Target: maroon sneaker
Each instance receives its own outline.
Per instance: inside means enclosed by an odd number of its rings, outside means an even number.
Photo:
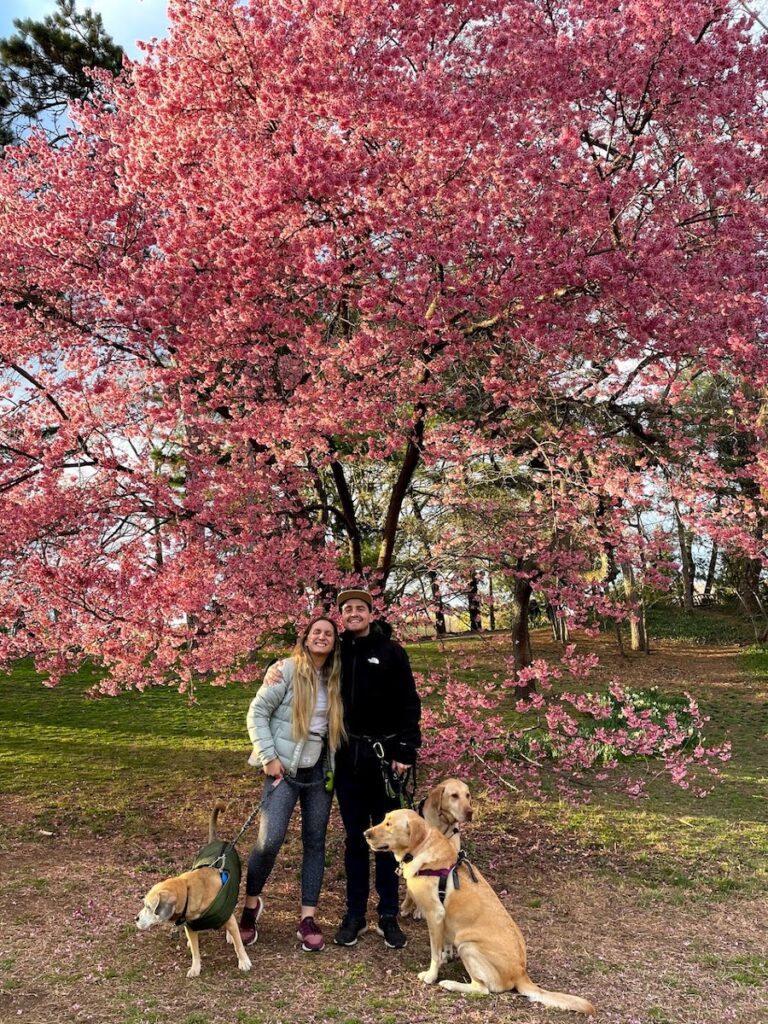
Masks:
[[[240,936],[244,946],[249,946],[254,944],[258,938],[258,933],[256,925],[264,909],[264,902],[260,895],[257,899],[257,905],[253,908],[244,908],[239,924]]]
[[[301,920],[297,933],[297,937],[302,941],[302,950],[310,952],[318,952],[322,950],[325,944],[322,932],[312,916],[307,916]]]

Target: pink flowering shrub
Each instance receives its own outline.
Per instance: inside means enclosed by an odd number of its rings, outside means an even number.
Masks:
[[[649,780],[663,776],[699,797],[707,795],[721,763],[730,759],[730,742],[710,745],[703,734],[707,719],[691,695],[665,695],[656,688],[627,692],[615,678],[606,693],[554,693],[551,688],[510,704],[511,685],[485,686],[481,690],[445,677],[441,704],[424,712],[424,759],[481,775],[493,791],[504,787],[537,795],[553,790],[570,799],[583,799],[590,785],[610,781],[634,798],[642,794]],[[427,692],[434,695],[440,682],[433,673]],[[535,677],[541,682],[544,675],[540,670]],[[587,661],[573,663],[585,667]]]

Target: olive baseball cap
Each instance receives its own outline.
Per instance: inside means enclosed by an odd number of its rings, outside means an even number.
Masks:
[[[339,592],[336,602],[339,609],[348,601],[354,599],[364,601],[372,611],[373,601],[372,596],[368,591],[360,589],[350,589]]]

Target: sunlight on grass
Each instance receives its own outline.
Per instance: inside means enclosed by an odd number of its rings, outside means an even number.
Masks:
[[[0,681],[0,726],[4,739],[0,755],[0,789],[26,802],[39,821],[52,819],[71,828],[141,830],[136,804],[157,807],[157,817],[177,814],[185,802],[172,794],[187,794],[191,781],[213,794],[219,782],[235,800],[252,801],[255,778],[245,763],[249,750],[244,717],[255,688],[199,686],[194,704],[170,687],[94,700],[85,693],[96,678],[92,668],[52,689],[45,688],[27,662]],[[768,683],[768,649],[750,646],[740,656],[745,682],[696,693],[711,719],[712,733],[732,738],[735,752],[712,795],[702,801],[663,782],[651,783],[648,798],[635,803],[621,795],[597,788],[590,803],[575,807],[556,800],[541,802],[522,799],[486,809],[500,826],[508,813],[517,823],[531,821],[598,855],[624,857],[644,884],[684,886],[716,893],[765,885],[768,860],[768,780],[762,749],[768,730],[768,716],[760,683]],[[410,651],[415,670],[427,672],[472,653],[474,664],[461,670],[467,679],[503,674],[508,637],[499,635],[413,645]],[[697,629],[708,635],[733,630],[715,619]],[[678,633],[682,627],[672,622],[667,632]],[[6,820],[4,830],[12,834],[15,825]]]

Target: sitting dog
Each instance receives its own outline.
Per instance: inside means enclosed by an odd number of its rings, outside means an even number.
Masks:
[[[388,813],[383,822],[363,833],[373,851],[392,851],[399,863],[410,893],[428,922],[431,956],[430,968],[418,975],[427,985],[436,983],[446,941],[454,945],[470,978],[469,984],[445,979],[439,982],[442,988],[463,993],[489,994],[515,989],[531,1000],[545,1005],[592,1015],[595,1011],[591,1003],[581,997],[542,989],[531,980],[527,972],[525,943],[521,932],[481,873],[457,855],[454,845],[413,811],[399,810]],[[444,891],[441,899],[440,888],[444,878]]]
[[[157,924],[172,921],[184,924],[185,933],[192,957],[192,965],[187,973],[188,979],[199,976],[201,968],[198,933],[185,923],[201,919],[212,904],[223,887],[221,872],[214,867],[199,867],[158,883],[151,888],[144,899],[144,906],[136,918],[136,925],[139,930],[145,930]],[[243,945],[235,917],[233,913],[223,925],[235,948],[239,970],[249,971],[252,965]],[[209,826],[209,843],[216,840],[216,823],[219,812],[225,805],[217,802],[212,811]]]
[[[461,847],[460,825],[472,820],[473,815],[471,794],[467,785],[461,780],[454,778],[448,778],[433,788],[419,806],[418,811],[428,825],[436,829],[453,842],[457,855]],[[420,919],[423,915],[414,902],[409,891],[401,907],[401,916],[413,915],[414,919]]]

